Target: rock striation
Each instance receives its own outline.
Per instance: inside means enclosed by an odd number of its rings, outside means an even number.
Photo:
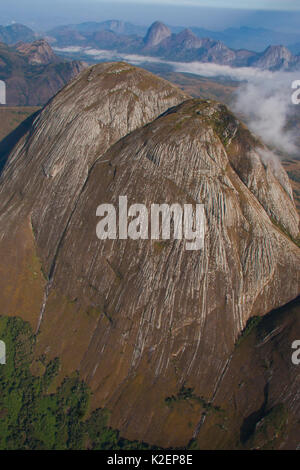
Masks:
[[[78,370],[93,388],[93,407],[106,406],[112,411],[111,423],[127,437],[167,446],[183,445],[199,432],[203,410],[210,406],[217,394],[234,352],[236,342],[251,316],[262,316],[296,298],[300,290],[300,250],[296,243],[299,230],[299,222],[288,177],[275,157],[226,107],[215,102],[192,99],[174,86],[141,69],[122,63],[105,63],[85,70],[52,99],[36,119],[29,132],[19,142],[10,156],[1,177],[0,196],[0,286],[2,310],[4,315],[21,315],[32,323],[37,331],[38,353],[63,357],[63,374]],[[117,206],[119,196],[127,196],[128,204],[141,203],[149,207],[153,203],[205,204],[206,230],[204,248],[199,251],[186,251],[184,240],[99,240],[96,235],[96,211],[99,204],[110,203]],[[192,412],[183,411],[180,399],[188,387],[198,399]],[[178,408],[168,405],[179,402]]]

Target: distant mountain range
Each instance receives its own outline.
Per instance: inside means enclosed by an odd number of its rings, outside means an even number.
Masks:
[[[239,49],[241,48],[251,50],[258,52],[263,52],[269,45],[276,44],[280,44],[289,47],[290,45],[300,41],[300,34],[295,34],[291,33],[289,34],[270,30],[262,28],[251,28],[243,26],[239,28],[229,28],[223,31],[211,31],[201,28],[190,28],[198,37],[207,37],[224,42],[229,47],[235,49]]]
[[[71,31],[75,32],[84,37],[87,35],[102,31],[111,31],[117,34],[134,35],[143,37],[147,32],[148,28],[145,26],[140,26],[127,22],[116,20],[110,20],[102,22],[86,22],[78,24],[73,24],[60,26],[53,29],[48,32],[49,36],[53,36],[55,37],[61,35],[63,36],[66,32]]]
[[[135,54],[156,57],[164,60],[188,62],[193,61],[206,62],[235,67],[256,67],[269,70],[286,70],[291,71],[300,69],[300,39],[300,35],[279,33],[263,29],[253,29],[244,27],[237,29],[231,28],[221,32],[215,32],[199,28],[184,29],[180,27],[173,29],[158,21],[152,24],[149,29],[126,22],[112,20],[103,22],[88,22],[75,25],[60,26],[46,33],[46,38],[54,47],[61,48],[75,46],[113,51],[120,53]],[[0,28],[0,40],[8,44],[12,44],[19,41],[30,42],[37,38],[36,33],[25,26],[17,24]],[[265,48],[262,52],[255,51],[245,45],[256,46],[252,49]],[[294,40],[294,45],[287,48],[285,44],[291,44]],[[269,45],[274,43],[279,45]]]
[[[280,44],[285,46],[289,46],[300,42],[300,34],[279,32],[263,28],[251,28],[243,26],[239,28],[229,28],[222,31],[212,31],[204,28],[194,27],[189,28],[197,37],[202,38],[208,37],[212,39],[224,42],[227,47],[235,49],[246,49],[258,52],[263,52],[269,45],[276,44]],[[131,23],[115,20],[101,22],[87,22],[76,25],[58,26],[47,33],[55,38],[62,37],[70,31],[76,32],[82,39],[86,36],[101,31],[111,31],[117,34],[128,35],[135,35],[143,37],[147,34],[148,27],[144,26],[138,26]],[[180,26],[176,27],[167,25],[173,34],[181,33],[185,28]]]
[[[197,61],[204,63],[212,63],[237,67],[255,67],[270,70],[298,70],[300,66],[300,57],[294,55],[284,46],[268,46],[264,51],[259,53],[245,49],[234,50],[230,48],[222,41],[208,37],[200,38],[190,29],[186,29],[174,34],[169,27],[160,22],[156,22],[151,25],[144,37],[118,33],[112,30],[104,30],[102,23],[96,32],[94,26],[84,33],[82,25],[72,29],[70,26],[57,28],[49,33],[49,40],[58,47],[67,47],[74,46],[89,47],[102,50],[112,50],[122,53],[136,54],[155,57],[165,60],[186,62]],[[126,27],[120,28],[114,22],[114,29],[126,31]]]
[[[70,80],[76,76],[85,66],[82,62],[76,61],[67,61],[55,55],[52,49],[45,40],[38,40],[32,43],[25,43],[19,42],[14,47],[0,42],[0,80],[5,81],[7,92],[7,105],[12,106],[19,106],[28,105],[33,106],[45,104],[48,100]]]
[[[11,45],[16,43],[20,41],[27,42],[31,42],[37,39],[37,34],[32,30],[26,26],[19,24],[13,24],[8,26],[0,26],[0,42],[7,43],[5,44]]]

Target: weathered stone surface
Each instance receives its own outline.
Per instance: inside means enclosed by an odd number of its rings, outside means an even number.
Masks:
[[[11,157],[5,170],[2,180],[10,183],[2,185],[3,203],[21,190],[24,203],[31,212],[32,223],[37,242],[44,247],[42,256],[45,264],[45,272],[49,274],[59,242],[75,207],[78,196],[87,179],[88,173],[93,164],[114,143],[125,135],[146,124],[171,107],[185,100],[188,96],[165,80],[156,78],[152,74],[123,63],[97,65],[88,69],[81,74],[50,102],[36,120],[31,130],[18,145]],[[21,210],[23,206],[17,203],[17,211]]]
[[[299,447],[299,430],[300,398],[299,394],[300,368],[292,362],[292,355],[294,351],[291,347],[296,338],[300,338],[300,299],[297,300],[265,316],[262,321],[241,339],[236,347],[225,371],[219,382],[212,405],[221,408],[223,412],[215,413],[205,409],[206,417],[201,419],[202,425],[196,429],[195,437],[199,447],[203,449],[274,449],[295,449]],[[191,400],[190,406],[194,404]]]
[[[167,26],[162,23],[157,21],[151,25],[145,38],[144,37],[145,47],[148,48],[155,47],[165,39],[171,36],[171,31]]]
[[[16,147],[1,178],[0,199],[1,257],[0,286],[3,303],[7,306],[7,277],[11,282],[26,277],[24,266],[32,254],[34,243],[48,281],[40,281],[39,285],[45,288],[39,311],[24,315],[39,327],[38,352],[63,357],[63,373],[77,369],[94,389],[93,406],[108,406],[112,411],[112,424],[120,429],[125,436],[165,445],[185,445],[197,427],[203,403],[212,401],[233,354],[235,342],[251,316],[263,315],[297,297],[300,290],[300,251],[292,239],[298,236],[298,218],[288,180],[279,163],[270,162],[268,150],[223,106],[213,102],[190,99],[176,88],[144,71],[125,64],[103,64],[85,71],[52,100],[38,118],[30,132]],[[152,203],[204,203],[207,225],[204,249],[199,251],[185,251],[185,241],[113,240],[99,241],[96,236],[96,207],[102,203],[118,204],[118,196],[128,196],[128,204],[143,203],[149,208]],[[191,415],[182,404],[176,410],[167,406],[165,399],[176,395],[185,383],[203,400],[198,402]],[[20,252],[17,258],[25,260],[12,268],[14,240]],[[35,239],[22,243],[22,233],[29,233],[31,221]],[[13,301],[21,310],[27,296],[19,293]]]
[[[46,65],[51,63],[60,62],[61,59],[55,55],[52,49],[46,40],[41,39],[30,43],[25,43],[23,42],[16,44],[16,50],[25,56],[30,64],[37,65]]]

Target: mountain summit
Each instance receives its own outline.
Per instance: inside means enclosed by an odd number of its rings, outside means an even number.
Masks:
[[[39,65],[46,65],[52,63],[56,63],[61,61],[61,59],[55,55],[52,49],[46,40],[41,39],[30,43],[20,43],[16,44],[16,50],[25,56],[30,64]]]
[[[45,40],[38,40],[31,43],[18,42],[15,46],[10,46],[0,43],[0,80],[5,80],[7,87],[7,104],[10,106],[23,105],[43,105],[60,89],[86,67],[86,64],[79,61],[70,61],[55,55],[52,49]]]
[[[267,70],[285,70],[290,68],[294,65],[299,65],[299,57],[293,55],[286,47],[282,46],[269,46],[264,52],[259,55],[259,57],[252,61],[252,65],[259,68]]]
[[[170,29],[164,24],[161,22],[157,21],[151,25],[144,40],[145,44],[145,47],[150,48],[152,48],[156,46],[161,43],[164,39],[168,38],[172,34]]]

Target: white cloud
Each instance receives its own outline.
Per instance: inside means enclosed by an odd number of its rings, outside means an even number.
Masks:
[[[289,118],[295,111],[295,105],[291,105],[292,85],[294,80],[300,79],[300,73],[274,72],[248,67],[235,68],[217,64],[196,62],[186,63],[166,61],[153,57],[130,54],[121,54],[114,51],[101,50],[78,47],[71,47],[62,49],[55,49],[66,52],[82,52],[96,60],[123,60],[136,65],[142,65],[147,62],[171,65],[175,71],[189,73],[210,78],[221,76],[242,82],[236,93],[233,105],[233,111],[243,115],[250,129],[268,144],[288,153],[297,153],[296,141],[299,137],[292,131],[286,131],[286,125]]]
[[[258,135],[268,144],[282,151],[293,154],[298,153],[296,141],[300,137],[292,130],[287,130],[286,127],[289,119],[295,111],[295,106],[291,102],[292,89],[291,84],[297,75],[281,72],[283,73],[274,73],[269,79],[264,80],[259,77],[254,77],[240,87],[237,92],[236,99],[233,110],[237,112],[242,113],[246,116],[247,124],[252,131]]]
[[[214,64],[206,64],[196,63],[182,64],[174,64],[175,71],[188,72],[207,77],[211,77],[222,76],[243,82],[236,92],[234,102],[232,106],[234,111],[244,116],[249,128],[256,134],[263,139],[264,142],[282,151],[293,154],[298,152],[296,141],[299,137],[294,131],[287,131],[286,126],[289,119],[295,111],[295,105],[292,105],[292,85],[293,81],[300,77],[300,73],[274,72],[261,70],[254,68],[235,68]]]

